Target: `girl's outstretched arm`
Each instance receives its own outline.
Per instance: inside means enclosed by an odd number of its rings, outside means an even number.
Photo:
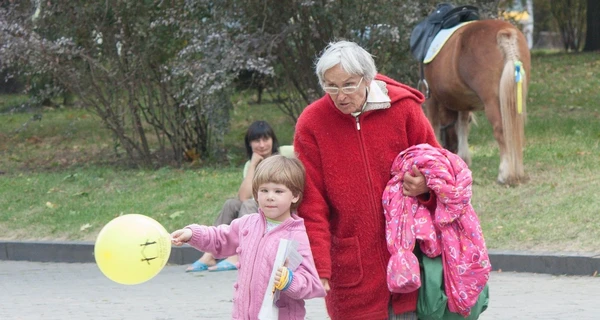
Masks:
[[[240,243],[239,231],[241,222],[246,216],[233,220],[230,225],[206,226],[194,224],[186,226],[185,229],[191,230],[192,235],[188,242],[189,245],[201,251],[210,252],[217,259],[229,257],[236,254],[236,250]]]

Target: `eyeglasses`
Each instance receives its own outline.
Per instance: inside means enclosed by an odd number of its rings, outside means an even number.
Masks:
[[[341,88],[341,89],[337,87],[322,87],[325,92],[334,95],[338,94],[340,90],[345,94],[351,94],[357,91],[363,79],[363,77],[362,76],[359,82],[356,86],[346,86]]]

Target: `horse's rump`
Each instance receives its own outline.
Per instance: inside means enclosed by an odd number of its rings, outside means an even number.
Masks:
[[[524,144],[524,124],[526,112],[525,104],[530,66],[530,55],[526,40],[522,33],[508,22],[497,20],[481,20],[463,26],[451,36],[432,62],[426,65],[424,70],[425,78],[429,84],[431,97],[426,103],[426,112],[443,145],[457,144],[457,150],[450,150],[459,154],[470,165],[470,157],[467,140],[470,112],[483,109],[493,128],[494,134],[499,146],[501,160],[498,181],[502,183],[515,184],[522,182],[525,178],[522,155]],[[443,136],[451,141],[445,143],[442,138],[441,127],[454,128]],[[518,65],[521,72],[519,77],[515,74]],[[522,81],[519,86],[516,78]]]

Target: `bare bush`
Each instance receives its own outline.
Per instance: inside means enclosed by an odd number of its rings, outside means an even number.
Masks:
[[[268,92],[282,111],[295,121],[304,107],[322,95],[322,91],[317,82],[313,66],[314,60],[328,43],[335,40],[345,39],[357,42],[373,54],[380,72],[390,76],[408,84],[416,85],[418,74],[418,63],[412,59],[409,49],[409,39],[413,26],[430,13],[438,1],[377,0],[369,1],[350,0],[342,2],[329,0],[316,1],[306,0],[286,1],[284,6],[277,0],[254,0],[244,1],[230,0],[228,4],[226,16],[234,17],[257,46],[255,53],[271,62],[275,72],[271,88]],[[475,4],[483,7],[482,11],[490,16],[494,16],[498,0],[463,0],[454,4]]]
[[[57,86],[47,85],[49,90],[65,89],[74,94],[83,106],[95,112],[115,136],[115,145],[123,149],[130,159],[143,166],[170,163],[180,164],[186,159],[195,160],[218,156],[222,149],[222,138],[229,125],[230,86],[238,71],[247,68],[271,71],[261,59],[254,59],[247,52],[247,42],[236,39],[236,27],[222,17],[210,1],[169,1],[163,2],[123,1],[90,2],[83,1],[49,2],[38,1],[14,3],[0,10],[1,61],[3,69],[19,70],[20,75],[30,79],[50,77]]]

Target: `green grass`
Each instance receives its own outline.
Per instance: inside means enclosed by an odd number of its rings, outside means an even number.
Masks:
[[[524,155],[525,168],[530,178],[529,183],[513,188],[507,188],[494,183],[498,170],[498,152],[495,141],[491,137],[491,127],[481,112],[477,116],[479,125],[472,130],[470,140],[473,156],[472,168],[474,180],[473,205],[481,220],[488,246],[492,248],[530,250],[547,250],[600,252],[600,172],[597,167],[600,162],[600,89],[600,53],[570,54],[534,55],[532,59],[532,72],[528,103],[528,122],[526,128],[527,143]]]
[[[3,190],[1,199],[6,205],[0,213],[0,232],[5,238],[38,239],[93,240],[101,227],[113,218],[122,214],[135,213],[147,215],[161,222],[170,230],[193,222],[210,223],[214,220],[214,213],[220,209],[220,205],[225,198],[233,195],[232,191],[239,186],[240,171],[236,168],[182,170],[167,168],[154,171],[130,170],[115,170],[109,167],[89,167],[67,171],[39,172],[16,175],[2,180],[0,190]]]
[[[293,123],[271,103],[258,104],[245,102],[252,99],[242,96],[236,98],[230,131],[224,139],[229,152],[230,164],[211,164],[205,167],[189,167],[181,169],[165,168],[154,171],[124,169],[116,164],[119,160],[110,134],[95,116],[86,110],[65,108],[55,109],[47,108],[43,110],[41,120],[33,119],[34,113],[6,112],[0,115],[0,209],[0,239],[13,239],[94,240],[98,232],[108,221],[122,214],[133,213],[144,214],[154,218],[170,230],[192,223],[212,224],[225,199],[236,196],[241,178],[242,166],[246,159],[243,138],[248,125],[258,119],[267,120],[274,128],[281,144],[292,144]],[[0,105],[6,101],[19,101],[19,96],[0,96]]]
[[[15,94],[8,94],[6,95],[1,95],[0,102],[0,113],[14,112],[18,112],[23,109],[20,107],[28,101],[27,96]]]
[[[0,116],[0,153],[0,170],[14,174],[33,171],[48,170],[68,169],[75,165],[85,166],[91,163],[99,164],[116,158],[110,133],[101,126],[100,120],[87,111],[78,109],[46,109],[42,111],[40,119],[36,119],[34,113],[8,113]]]
[[[45,109],[41,121],[32,120],[32,113],[0,113],[0,209],[0,239],[30,239],[93,240],[103,225],[120,214],[139,213],[156,218],[168,231],[193,222],[211,224],[226,198],[234,196],[240,181],[244,152],[241,142],[247,126],[254,120],[264,119],[273,125],[282,144],[292,143],[293,123],[272,104],[248,103],[250,93],[235,98],[230,131],[224,140],[232,162],[226,164],[178,169],[164,168],[154,171],[123,169],[112,164],[118,161],[110,135],[93,115],[82,109]],[[528,115],[525,167],[530,179],[528,183],[510,189],[495,182],[498,172],[498,150],[489,125],[482,112],[477,114],[478,126],[472,128],[470,143],[473,155],[473,205],[480,218],[488,246],[495,249],[577,251],[600,252],[600,174],[598,168],[600,161],[600,53],[582,54],[534,54],[532,60],[531,82],[527,107]],[[0,95],[0,106],[18,101],[19,97]]]

